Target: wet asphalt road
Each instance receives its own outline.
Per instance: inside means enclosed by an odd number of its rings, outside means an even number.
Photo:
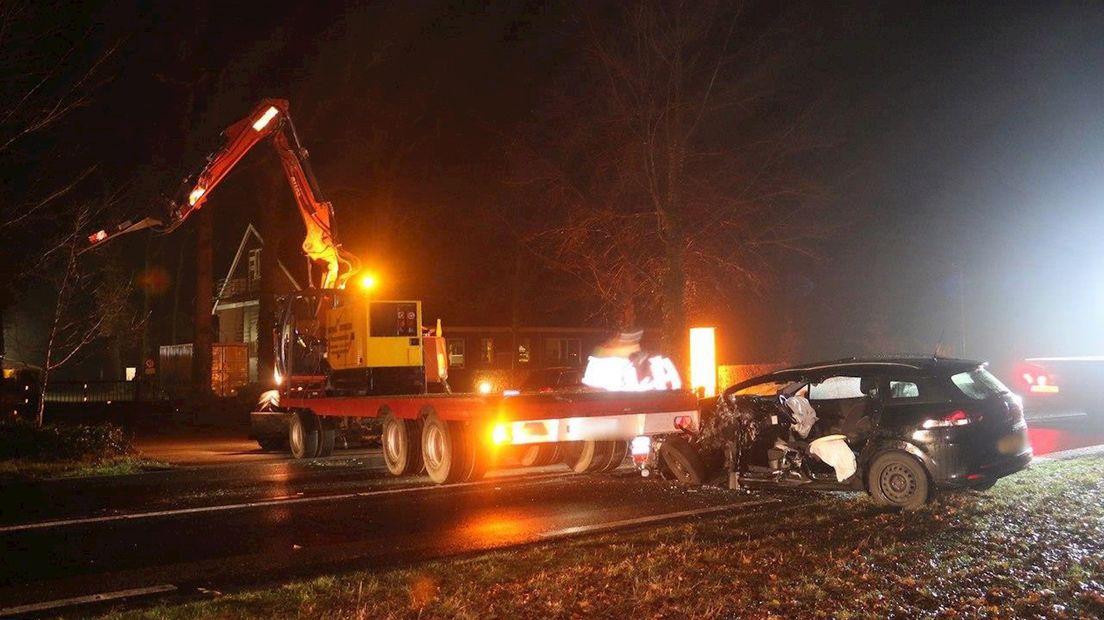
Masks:
[[[570,476],[564,467],[496,472],[484,482],[436,487],[423,477],[393,478],[387,475],[378,451],[360,450],[305,462],[269,457],[239,463],[186,468],[131,476],[4,485],[0,494],[0,608],[133,588],[170,585],[183,593],[222,589],[353,567],[379,568],[432,558],[547,540],[572,533],[569,528],[601,526],[648,526],[639,519],[725,505],[727,513],[776,509],[757,502],[778,500],[768,495],[745,496],[718,489],[694,490],[639,477],[627,468],[610,476]],[[1030,421],[1038,454],[1104,442],[1104,434],[1085,431],[1083,417]],[[786,505],[803,500],[782,496]]]
[[[761,503],[764,497],[738,495],[722,490],[693,490],[642,478],[627,470],[604,476],[570,476],[562,466],[466,484],[436,487],[419,478],[387,478],[377,452],[363,458],[334,457],[305,463],[289,461],[159,472],[127,477],[10,485],[4,489],[0,535],[0,609],[31,603],[126,589],[171,585],[183,592],[239,586],[336,569],[386,566],[539,541],[602,524],[636,525],[634,519],[744,502]]]

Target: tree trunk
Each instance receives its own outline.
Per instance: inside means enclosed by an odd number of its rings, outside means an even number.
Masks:
[[[279,270],[278,253],[279,241],[281,237],[283,218],[276,215],[281,212],[280,198],[285,192],[286,181],[282,178],[274,178],[270,184],[269,206],[260,219],[260,234],[264,243],[260,258],[260,288],[256,331],[257,371],[257,382],[267,390],[275,387],[274,371],[275,367],[274,332],[276,313],[276,297],[280,289],[279,283],[283,277]]]
[[[683,376],[689,376],[686,361],[688,357],[688,330],[686,306],[686,277],[682,255],[678,248],[668,248],[667,269],[663,277],[662,298],[662,308],[664,324],[663,344],[664,354],[670,357]]]
[[[212,251],[212,230],[213,226],[211,209],[210,206],[197,212],[196,275],[196,295],[195,299],[192,368],[193,390],[198,397],[202,398],[211,395],[212,346],[213,342],[212,316],[211,312],[213,300]]]

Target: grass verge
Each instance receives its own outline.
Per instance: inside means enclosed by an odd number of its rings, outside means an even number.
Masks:
[[[123,456],[89,461],[61,460],[57,461],[11,460],[0,461],[0,482],[9,481],[116,475],[122,475],[167,469],[173,466],[164,462],[133,456]]]
[[[281,617],[370,618],[406,617],[451,618],[685,617],[706,618],[757,617],[1104,617],[1104,457],[1090,457],[1043,464],[1001,481],[988,493],[948,494],[921,511],[905,514],[877,510],[864,496],[826,495],[803,507],[574,540],[492,553],[473,558],[435,561],[402,570],[350,572],[188,603],[109,613],[109,618],[268,618]]]
[[[0,424],[0,478],[0,482],[7,481],[64,477],[129,474],[147,470],[168,468],[168,464],[143,458],[135,451],[126,432],[120,427],[110,424],[86,425],[50,425],[39,427],[26,423]]]

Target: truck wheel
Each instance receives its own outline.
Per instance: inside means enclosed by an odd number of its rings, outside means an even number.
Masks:
[[[319,419],[320,432],[319,437],[319,446],[318,457],[327,457],[332,455],[334,451],[336,440],[336,429],[327,420]]]
[[[460,438],[462,464],[461,481],[476,481],[482,479],[492,463],[493,456],[487,445],[480,442],[480,438],[488,435],[482,427],[472,424],[465,425],[458,422],[454,422],[456,430],[455,436]]]
[[[670,471],[679,483],[691,485],[702,485],[706,478],[704,465],[698,452],[684,439],[680,437],[671,437],[664,441],[659,450],[659,458],[663,466]]]
[[[912,456],[902,451],[894,450],[878,456],[871,465],[867,479],[868,491],[876,505],[887,507],[894,507],[906,510],[914,510],[923,506],[929,498],[929,481],[924,467]]]
[[[420,434],[415,434],[419,429],[415,421],[401,419],[396,417],[391,413],[387,413],[383,418],[381,439],[384,459],[389,472],[393,475],[398,476],[418,473],[423,468],[423,462],[420,449],[421,439]]]
[[[628,451],[628,446],[627,442],[621,441],[612,441],[610,448],[610,455],[608,460],[606,466],[598,471],[609,472],[616,470],[624,460]]]
[[[424,420],[421,437],[422,453],[426,471],[432,481],[438,484],[460,482],[469,474],[464,465],[464,430],[458,423],[442,421],[435,413],[430,413]]]
[[[292,455],[295,459],[313,458],[318,454],[320,429],[318,417],[307,411],[296,411],[290,416],[288,444]]]
[[[608,465],[613,449],[612,442],[587,440],[578,442],[572,442],[566,450],[565,463],[577,473],[582,473],[599,471]]]
[[[545,466],[555,462],[558,456],[558,445],[554,443],[541,443],[522,446],[518,452],[518,464],[523,467],[530,467]]]

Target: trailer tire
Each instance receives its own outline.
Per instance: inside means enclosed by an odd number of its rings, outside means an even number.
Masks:
[[[539,443],[521,446],[518,451],[517,460],[519,465],[523,467],[536,467],[549,465],[555,462],[559,455],[559,448],[557,443]]]
[[[610,448],[610,455],[608,460],[606,466],[597,471],[606,472],[610,472],[616,470],[623,462],[628,452],[628,446],[627,442],[621,441],[612,441]]]
[[[489,468],[493,457],[492,453],[479,439],[485,435],[484,428],[477,425],[453,422],[456,431],[456,435],[459,439],[461,463],[462,470],[460,476],[461,481],[476,481],[482,479]]]
[[[332,423],[325,419],[319,418],[319,444],[318,457],[327,457],[332,455],[334,451],[336,442],[336,429]]]
[[[613,442],[603,441],[586,440],[577,442],[572,442],[565,448],[565,463],[577,473],[583,473],[600,471],[607,466],[613,451]]]
[[[670,437],[663,442],[659,450],[659,458],[662,464],[675,478],[680,483],[690,485],[702,485],[706,478],[706,469],[698,452],[684,439],[680,437]]]
[[[424,419],[421,437],[422,454],[426,472],[433,482],[439,484],[461,482],[468,476],[470,467],[465,467],[465,432],[458,422],[445,422],[434,413],[430,413]]]
[[[398,476],[418,473],[425,467],[422,458],[420,429],[417,422],[398,418],[389,412],[383,417],[381,439],[384,460],[389,472],[393,475]]]
[[[296,411],[291,414],[289,424],[289,433],[288,442],[292,456],[297,459],[312,458],[318,455],[320,443],[320,426],[318,417],[308,411]]]

